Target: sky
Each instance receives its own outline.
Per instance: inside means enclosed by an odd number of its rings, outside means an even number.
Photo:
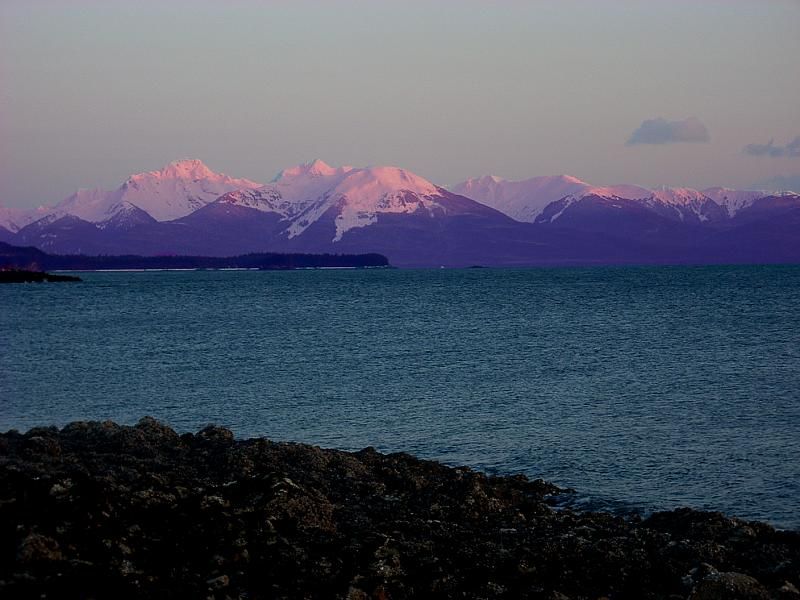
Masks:
[[[81,187],[115,188],[132,173],[156,169],[178,158],[199,158],[216,171],[265,182],[283,168],[319,157],[333,165],[397,165],[443,185],[486,174],[519,179],[540,175],[570,174],[598,185],[624,182],[648,185],[749,187],[776,177],[800,181],[800,0],[557,0],[525,1],[453,0],[168,0],[1,0],[0,5],[0,205],[24,207],[55,203]]]

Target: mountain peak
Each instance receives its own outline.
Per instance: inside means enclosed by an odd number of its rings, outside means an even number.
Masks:
[[[181,159],[171,162],[159,171],[155,172],[164,177],[175,178],[205,179],[217,175],[200,160],[196,159]]]
[[[548,204],[568,196],[585,192],[590,186],[578,178],[568,175],[553,175],[551,176],[538,176],[523,180],[511,181],[492,176],[487,176],[462,182],[453,186],[452,191],[478,201],[500,211],[517,220],[533,222]]]
[[[220,175],[214,172],[200,160],[196,159],[181,159],[170,162],[160,169],[144,172],[136,173],[130,176],[127,181],[160,180],[174,179],[195,180],[202,180],[220,177]]]
[[[421,195],[437,195],[439,191],[437,186],[425,179],[411,172],[401,168],[389,166],[379,166],[352,170],[333,191],[338,195],[345,195],[353,202],[358,203],[366,199],[368,203],[384,194],[399,191],[406,191]]]
[[[563,175],[552,176],[553,179],[557,179],[565,182],[573,184],[586,185],[586,182],[572,175],[565,174]]]
[[[486,175],[475,178],[471,178],[466,180],[463,184],[468,186],[481,185],[489,185],[501,183],[505,181],[505,179],[499,176],[495,175]]]
[[[337,169],[329,165],[320,159],[315,159],[309,162],[285,169],[279,173],[275,180],[304,176],[319,177],[331,176],[343,170],[347,171],[351,169],[350,167],[344,167]]]
[[[307,164],[309,174],[323,175],[327,175],[335,172],[335,169],[320,159],[315,159]]]

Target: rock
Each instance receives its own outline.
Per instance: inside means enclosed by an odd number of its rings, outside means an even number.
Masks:
[[[740,573],[732,572],[714,572],[709,574],[697,584],[690,595],[688,600],[769,600],[771,597],[767,590],[754,578]]]
[[[234,441],[234,436],[231,430],[226,428],[212,425],[208,425],[199,432],[196,437],[204,441],[216,443],[230,443]]]
[[[19,547],[17,554],[17,560],[23,564],[46,561],[61,561],[63,557],[57,541],[49,537],[34,533],[32,533],[25,537]]]
[[[45,456],[53,458],[57,458],[61,456],[61,447],[58,439],[51,435],[30,435],[26,437],[25,450],[33,455]]]
[[[218,590],[229,586],[230,580],[227,575],[222,575],[208,580],[207,579],[206,584],[210,590]]]
[[[778,590],[778,597],[784,600],[791,600],[800,599],[800,590],[794,585],[791,582],[785,581]]]
[[[178,439],[178,435],[174,430],[151,417],[147,416],[141,419],[135,426],[136,430],[144,433],[147,438],[153,441],[158,441],[175,443]]]
[[[357,454],[265,440],[236,440],[229,429],[210,425],[195,434],[179,434],[148,416],[131,428],[110,422],[77,422],[60,429],[38,428],[26,433],[0,433],[0,579],[3,598],[31,597],[210,598],[461,598],[640,598],[645,599],[796,598],[800,573],[800,534],[689,509],[654,514],[645,520],[551,508],[552,496],[562,491],[552,484],[519,476],[493,477],[464,468],[451,468],[402,453],[386,455],[368,447]]]
[[[68,494],[73,485],[72,481],[70,479],[66,479],[59,482],[54,483],[50,489],[49,494],[56,497],[63,496]]]

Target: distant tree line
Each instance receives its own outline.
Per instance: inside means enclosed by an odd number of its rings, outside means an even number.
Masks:
[[[229,257],[175,256],[149,256],[127,255],[116,256],[50,255],[31,247],[18,247],[0,242],[0,267],[34,270],[97,270],[120,269],[212,269],[241,268],[271,270],[310,268],[348,268],[389,267],[388,257],[375,253],[350,255],[346,254],[307,254],[255,253]]]

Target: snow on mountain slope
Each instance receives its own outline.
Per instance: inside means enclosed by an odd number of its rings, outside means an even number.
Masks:
[[[224,194],[235,190],[259,188],[263,185],[246,179],[239,179],[211,171],[205,164],[198,160],[181,160],[169,164],[161,170],[133,175],[113,194],[114,203],[125,201],[143,210],[158,221],[169,221],[186,215],[212,202]],[[103,214],[87,220],[96,222],[107,215]]]
[[[336,232],[333,241],[339,241],[348,230],[373,224],[381,213],[411,213],[421,210],[447,210],[436,198],[442,196],[442,190],[430,182],[406,170],[394,167],[381,167],[355,168],[348,166],[333,168],[319,159],[312,162],[283,170],[271,183],[256,190],[241,190],[225,194],[219,201],[267,212],[275,212],[287,221],[287,233],[289,238],[297,237],[327,214],[333,214]]]
[[[569,175],[557,176],[541,176],[519,181],[510,181],[494,176],[486,176],[459,183],[451,188],[452,192],[474,199],[500,211],[519,221],[528,222],[537,222],[547,206],[561,200],[565,210],[573,202],[589,195],[593,195],[610,198],[645,199],[652,196],[653,192],[645,188],[633,185],[595,186]],[[562,210],[546,220],[554,220],[561,214]]]
[[[25,211],[21,209],[9,208],[0,206],[0,227],[15,233],[27,223],[21,224],[24,220]]]
[[[534,222],[548,204],[569,196],[580,196],[593,187],[589,184],[569,175],[536,177],[520,181],[508,181],[495,176],[486,176],[465,181],[452,187],[451,191],[483,203],[504,213],[516,220],[526,222]]]
[[[101,229],[110,229],[120,231],[128,231],[138,226],[157,222],[154,218],[148,213],[127,201],[123,201],[109,207],[107,213],[108,217],[96,225]]]
[[[716,203],[726,209],[728,216],[732,217],[739,211],[752,205],[754,201],[760,198],[771,195],[769,192],[754,190],[736,190],[720,187],[714,187],[702,190],[702,194],[711,199]]]
[[[652,190],[650,199],[666,204],[671,205],[685,206],[707,201],[708,199],[705,195],[698,191],[690,188],[675,188],[664,186]]]
[[[725,190],[721,187],[700,191],[689,188],[678,188],[664,187],[649,189],[635,185],[593,186],[576,178],[568,176],[538,177],[520,181],[508,181],[492,176],[466,180],[452,187],[453,191],[488,205],[519,221],[532,222],[554,221],[574,202],[588,196],[595,196],[639,201],[665,217],[681,220],[707,221],[733,216],[740,209],[750,205],[755,199],[765,196],[765,192]],[[543,216],[546,206],[558,201],[558,210],[550,210]]]
[[[34,209],[26,209],[6,207],[0,206],[0,226],[11,232],[15,233],[24,227],[48,214],[50,209],[46,207],[41,207]]]
[[[333,241],[338,241],[346,231],[356,227],[364,227],[375,222],[379,213],[412,213],[418,210],[425,210],[429,212],[435,208],[446,210],[435,198],[441,195],[437,186],[418,176],[405,170],[393,167],[373,167],[352,172],[332,191],[331,202],[341,202],[341,209],[336,219],[336,236]]]
[[[355,169],[350,166],[344,166],[337,168],[332,167],[318,159],[311,162],[283,170],[274,180],[264,187],[279,195],[282,200],[281,211],[288,217],[294,217],[313,205],[318,204],[337,185]]]
[[[682,221],[696,220],[701,222],[717,220],[728,216],[726,211],[715,202],[699,191],[689,188],[674,188],[663,186],[652,190],[651,196],[645,200],[646,204],[661,214],[668,217],[677,218]]]
[[[100,222],[112,217],[110,209],[116,202],[113,192],[95,188],[93,189],[80,189],[57,204],[51,209],[51,214],[60,216],[73,215],[90,222]]]
[[[652,191],[646,188],[637,185],[627,184],[617,184],[610,186],[594,186],[582,194],[582,196],[593,195],[609,198],[620,198],[634,200],[644,200],[648,198],[652,195]]]
[[[283,217],[288,216],[291,212],[292,205],[283,199],[280,193],[269,187],[263,187],[265,188],[238,190],[226,193],[215,202],[222,204],[228,204],[258,210],[262,212],[274,212],[279,214]]]
[[[442,196],[440,188],[428,181],[406,170],[394,167],[372,167],[360,169],[346,167],[321,176],[327,185],[313,188],[318,198],[306,203],[288,228],[288,234],[290,238],[300,235],[313,223],[332,210],[335,214],[335,236],[333,241],[339,241],[346,232],[354,228],[367,226],[375,222],[381,213],[411,213],[421,210],[445,209],[436,197]],[[296,183],[282,179],[278,181],[291,188],[299,184],[304,190],[311,187],[306,176]]]
[[[218,202],[250,208],[265,212],[274,212],[287,219],[292,219],[313,205],[318,205],[325,200],[330,191],[354,168],[350,167],[334,168],[318,159],[314,161],[283,170],[268,184],[256,189],[242,189],[230,192],[219,198]]]
[[[659,216],[693,225],[731,218],[769,193],[711,188],[704,190],[662,187],[653,190],[634,185],[595,186],[569,175],[536,177],[521,181],[509,181],[493,176],[467,180],[448,191],[408,171],[395,167],[333,167],[320,160],[287,168],[266,185],[213,172],[199,160],[179,160],[159,170],[132,175],[117,190],[82,189],[56,205],[31,211],[0,208],[0,226],[14,234],[44,216],[43,226],[63,217],[76,217],[107,233],[184,218],[207,206],[213,208],[200,215],[205,227],[221,215],[227,215],[225,227],[245,227],[254,236],[257,229],[246,221],[268,223],[271,237],[300,238],[314,225],[308,236],[320,241],[339,242],[349,231],[375,224],[382,214],[392,215],[381,222],[396,221],[398,215],[414,215],[418,226],[428,227],[427,217],[465,215],[491,217],[480,211],[499,212],[520,222],[549,223],[579,210],[585,219],[589,209],[640,213],[642,208]],[[266,214],[254,216],[252,209]],[[585,198],[580,207],[571,208]],[[774,199],[766,202],[769,209]]]
[[[330,166],[320,159],[316,159],[310,162],[298,165],[282,170],[273,180],[273,182],[288,181],[297,181],[301,180],[308,181],[312,181],[316,179],[344,174],[352,170],[353,166],[344,166],[337,168]]]
[[[186,215],[212,202],[222,195],[233,190],[259,188],[262,184],[213,172],[199,160],[179,160],[171,163],[159,170],[132,175],[118,188],[113,191],[98,189],[81,189],[52,207],[43,207],[34,211],[23,211],[23,218],[17,215],[16,220],[9,218],[19,228],[48,215],[59,217],[71,215],[92,223],[101,224],[109,222],[122,223],[126,218],[141,221],[143,217],[136,211],[141,211],[158,221],[169,221]],[[1,212],[0,219],[4,219]]]

